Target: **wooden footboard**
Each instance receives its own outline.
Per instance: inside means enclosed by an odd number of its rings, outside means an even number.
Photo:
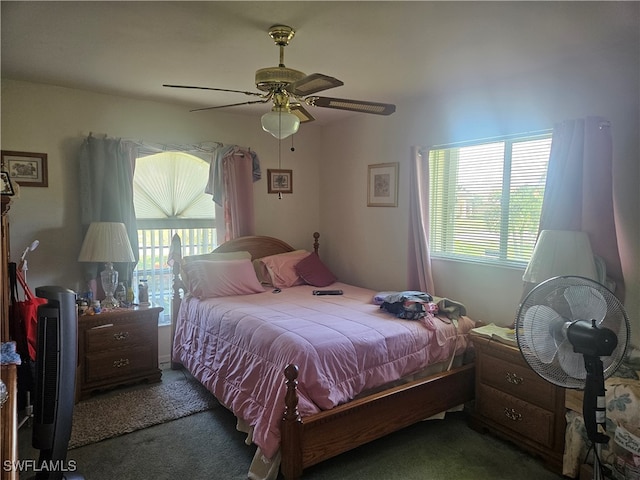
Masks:
[[[473,399],[474,393],[474,364],[468,364],[461,367],[384,391],[304,418],[300,417],[298,410],[297,381],[298,367],[290,364],[285,370],[287,388],[285,412],[282,420],[281,461],[281,470],[286,480],[293,480],[301,477],[303,469],[347,451]]]

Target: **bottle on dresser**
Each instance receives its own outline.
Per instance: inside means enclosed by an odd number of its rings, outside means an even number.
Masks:
[[[139,305],[149,305],[148,288],[148,283],[146,279],[141,279],[138,288],[138,301]]]

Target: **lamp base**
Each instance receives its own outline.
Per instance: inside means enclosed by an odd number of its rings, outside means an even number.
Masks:
[[[118,308],[120,305],[119,301],[113,296],[111,295],[107,295],[104,300],[101,301],[101,308],[104,309],[111,309]]]
[[[118,283],[118,271],[113,268],[112,262],[107,262],[105,265],[106,269],[101,272],[101,280],[104,292],[105,292],[105,299],[101,303],[101,307],[104,309],[111,309],[119,307],[119,301],[114,296],[115,290]]]

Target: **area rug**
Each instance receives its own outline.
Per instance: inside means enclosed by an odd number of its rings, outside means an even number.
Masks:
[[[74,408],[72,430],[69,449],[76,448],[173,420],[214,408],[219,405],[213,396],[196,380],[186,377],[137,389],[122,392],[103,398],[95,398],[78,403]]]

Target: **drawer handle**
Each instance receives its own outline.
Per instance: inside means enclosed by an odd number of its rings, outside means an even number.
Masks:
[[[129,334],[128,332],[119,332],[113,334],[114,339],[118,341],[121,340],[123,340],[127,338]]]
[[[521,414],[514,409],[505,407],[504,409],[504,413],[507,418],[513,421],[521,421],[522,419],[522,414]]]
[[[122,359],[116,360],[113,363],[113,367],[116,368],[120,368],[129,365],[129,360],[128,358]]]
[[[510,372],[506,372],[506,381],[509,383],[516,385],[520,385],[524,380],[524,379],[515,373]]]

